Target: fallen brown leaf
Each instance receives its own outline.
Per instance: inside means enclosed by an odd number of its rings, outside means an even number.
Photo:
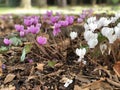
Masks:
[[[2,76],[2,63],[0,59],[0,76]]]
[[[9,86],[4,88],[0,88],[0,90],[16,90],[15,87],[16,86],[9,85]]]
[[[120,61],[119,61],[115,63],[113,67],[113,69],[118,76],[119,78],[120,76]]]
[[[26,79],[27,82],[31,80],[32,79],[36,79],[38,77],[36,76],[29,76],[27,80]]]
[[[2,76],[2,64],[3,64],[1,60],[3,59],[3,57],[1,53],[0,56],[0,76]]]
[[[75,85],[74,88],[74,90],[89,90],[89,88],[86,88],[84,89],[77,85]]]
[[[38,70],[43,71],[43,68],[45,64],[41,63],[38,63],[36,67]]]
[[[5,79],[4,81],[4,85],[5,84],[12,81],[16,75],[12,74],[8,74]]]

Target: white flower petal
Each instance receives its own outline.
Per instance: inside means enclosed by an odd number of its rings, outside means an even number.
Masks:
[[[98,40],[96,39],[92,39],[87,42],[87,43],[89,46],[89,48],[93,48],[98,44]]]
[[[68,79],[64,85],[64,87],[68,87],[73,81],[73,80]]]
[[[72,32],[71,31],[70,36],[73,41],[77,36],[78,35],[77,32]]]

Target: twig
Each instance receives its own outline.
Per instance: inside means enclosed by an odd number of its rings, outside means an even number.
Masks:
[[[107,82],[115,86],[120,88],[120,83],[118,83],[108,78],[106,78]]]

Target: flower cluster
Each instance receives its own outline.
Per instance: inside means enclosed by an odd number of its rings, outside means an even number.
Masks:
[[[29,33],[35,34],[39,33],[41,25],[39,22],[39,17],[37,16],[27,16],[29,17],[25,17],[24,20],[24,25],[17,24],[16,23],[15,28],[19,33],[21,37],[22,37],[28,34]]]
[[[97,29],[96,17],[91,17],[87,19],[87,23],[84,24],[85,32],[84,33],[84,37],[87,42],[87,43],[89,46],[89,48],[93,48],[97,45],[98,41],[97,37],[98,39],[98,34],[93,32]]]
[[[104,17],[101,17],[101,18],[97,20],[96,17],[91,17],[87,19],[87,23],[84,24],[85,32],[84,33],[84,37],[87,42],[87,43],[89,46],[89,48],[94,48],[98,43],[98,38],[97,40],[98,36],[98,35],[99,34],[95,33],[95,30],[102,28],[101,31],[102,35],[108,38],[109,42],[109,43],[113,43],[116,39],[120,37],[120,28],[119,30],[120,26],[119,22],[117,26],[113,28],[109,28],[108,25],[111,23],[113,23],[117,21],[118,18],[119,20],[120,16],[119,14],[116,14],[115,17],[108,18]]]
[[[24,20],[24,25],[17,24],[16,23],[15,28],[19,33],[21,37],[23,37],[28,34],[30,33],[34,34],[38,34],[40,32],[41,24],[39,22],[39,17],[37,16],[27,16],[29,17],[25,17]],[[43,45],[47,43],[47,39],[45,37],[39,36],[40,37],[36,37],[38,38],[36,39],[38,43],[38,44]]]
[[[93,13],[93,10],[91,9],[87,10],[83,10],[81,14],[80,14],[78,19],[77,20],[78,23],[82,23],[86,18],[86,17],[90,17]]]

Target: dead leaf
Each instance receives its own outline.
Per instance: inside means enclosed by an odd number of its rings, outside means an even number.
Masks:
[[[41,63],[38,63],[36,67],[38,70],[43,71],[43,68],[45,64]]]
[[[27,82],[31,80],[32,79],[36,79],[38,77],[36,76],[29,76],[27,80],[26,79]]]
[[[74,88],[74,90],[89,90],[89,88],[86,88],[84,89],[77,85],[75,85]]]
[[[2,63],[0,59],[0,76],[2,76]]]
[[[101,78],[101,79],[93,82],[85,85],[81,87],[82,89],[83,90],[113,90],[112,87],[107,83],[102,81],[106,80],[104,79],[106,78]]]
[[[66,77],[64,77],[59,81],[62,83],[64,83],[68,80],[70,80]]]
[[[16,86],[9,85],[9,86],[4,88],[0,88],[0,90],[16,90],[15,87]]]
[[[119,61],[115,63],[113,67],[113,69],[118,76],[119,78],[120,76],[120,61]]]
[[[15,77],[17,75],[12,74],[8,74],[5,79],[4,81],[4,85],[5,84],[12,81]]]
[[[2,66],[3,62],[2,64],[3,56],[4,55],[0,54],[0,75],[1,77],[3,73],[2,72]]]

